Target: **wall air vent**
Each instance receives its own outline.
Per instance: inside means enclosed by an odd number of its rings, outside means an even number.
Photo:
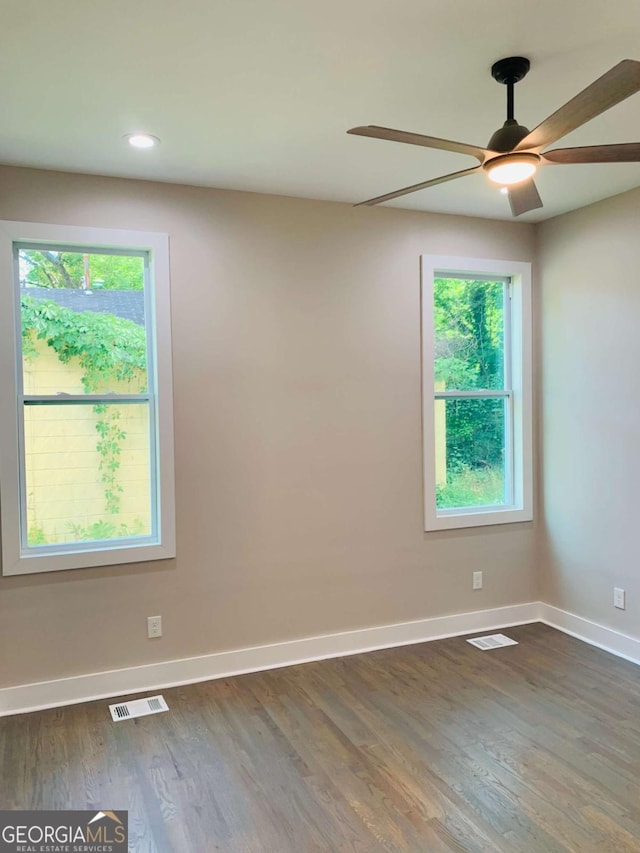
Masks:
[[[117,721],[139,717],[163,712],[169,710],[163,696],[159,695],[157,696],[110,705],[109,708],[113,721]]]
[[[519,644],[516,641],[502,634],[495,634],[466,640],[467,642],[482,650],[487,650]]]

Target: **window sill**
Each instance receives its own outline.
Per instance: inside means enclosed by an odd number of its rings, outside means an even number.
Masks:
[[[441,530],[476,527],[522,522],[528,522],[533,520],[533,514],[530,509],[514,508],[510,507],[502,509],[492,507],[486,510],[480,509],[472,511],[466,510],[458,512],[454,510],[443,514],[435,514],[425,520],[425,532],[431,532]]]
[[[11,555],[6,555],[3,570],[3,576],[21,575],[97,567],[114,566],[125,564],[174,558],[176,554],[175,544],[171,543],[160,544],[147,542],[125,546],[120,543],[115,543],[111,546],[106,543],[89,543],[85,549],[70,549],[64,553],[63,546],[58,546],[56,553],[38,553],[34,548],[11,559]]]

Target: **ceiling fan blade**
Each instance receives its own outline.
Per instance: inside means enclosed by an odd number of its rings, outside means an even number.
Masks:
[[[429,180],[374,198],[359,203],[353,206],[371,206],[408,194],[418,191],[422,189],[472,174],[480,169],[480,165],[474,167]]]
[[[640,89],[640,62],[632,60],[623,60],[551,115],[520,141],[514,150],[519,151],[534,148],[542,148],[554,142],[625,99]]]
[[[456,153],[467,154],[475,157],[482,163],[486,158],[487,150],[474,145],[427,136],[373,125],[351,128],[347,133],[362,136],[417,145],[450,151]]]
[[[620,162],[619,163],[640,161],[640,143],[625,143],[605,145],[578,147],[552,150],[544,153],[543,158],[551,163],[568,164],[579,164]]]
[[[510,187],[509,188],[508,196],[513,216],[517,216],[535,209],[542,208],[543,204],[533,179],[531,179]]]

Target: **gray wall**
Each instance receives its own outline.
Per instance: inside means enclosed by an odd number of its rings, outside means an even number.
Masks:
[[[544,601],[636,637],[640,637],[640,559],[638,551],[640,492],[640,190],[635,190],[542,224],[538,229],[538,282],[541,287],[540,318],[543,363],[542,406],[544,525],[542,533],[541,596]],[[613,586],[627,589],[627,611],[613,608]]]
[[[531,261],[535,235],[531,225],[384,209],[354,209],[347,205],[6,167],[0,170],[0,218],[169,232],[171,243],[176,449],[178,558],[173,561],[0,579],[0,686],[5,686],[357,628],[525,602],[536,597],[534,526],[530,524],[430,534],[422,531],[419,281],[419,254],[431,252]],[[146,640],[146,616],[162,613],[165,637],[155,641]],[[485,590],[472,593],[471,571],[485,572]],[[613,399],[605,410],[614,418]]]

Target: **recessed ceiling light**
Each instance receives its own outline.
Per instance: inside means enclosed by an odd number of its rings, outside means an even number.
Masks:
[[[145,133],[132,133],[125,136],[128,142],[132,147],[140,149],[147,149],[152,148],[159,144],[160,140],[156,137]]]

